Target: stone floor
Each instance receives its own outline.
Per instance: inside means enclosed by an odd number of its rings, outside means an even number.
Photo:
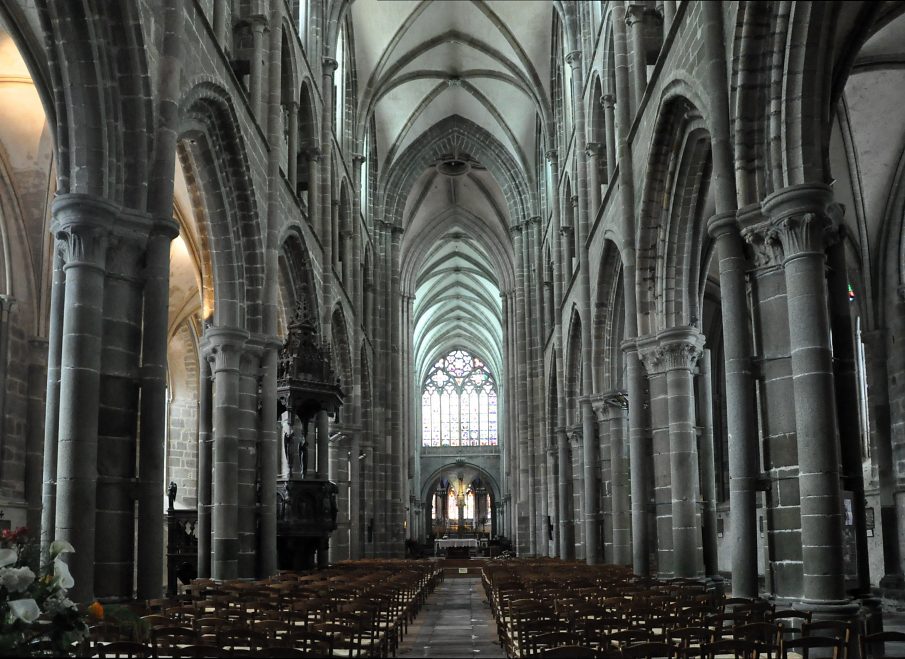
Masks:
[[[451,578],[444,581],[430,596],[414,622],[400,647],[398,657],[456,657],[491,657],[498,658],[506,656],[498,643],[497,630],[479,578]]]

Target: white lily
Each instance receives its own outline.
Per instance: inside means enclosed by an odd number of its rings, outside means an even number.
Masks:
[[[22,599],[9,601],[10,614],[14,619],[18,619],[28,624],[33,623],[41,614],[41,610],[34,599]]]
[[[51,559],[56,559],[59,555],[67,553],[74,553],[75,551],[74,547],[67,541],[63,540],[54,540],[50,546],[49,551]]]
[[[71,588],[75,583],[67,564],[59,558],[54,560],[54,583],[60,587],[66,589]]]
[[[5,567],[12,565],[16,563],[18,559],[18,554],[16,549],[8,548],[0,549],[0,568]]]

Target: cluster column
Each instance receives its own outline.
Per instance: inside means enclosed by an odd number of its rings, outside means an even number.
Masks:
[[[694,328],[677,328],[661,335],[668,396],[670,456],[670,472],[672,503],[673,573],[675,577],[699,577],[702,572],[702,549],[701,520],[698,504],[700,489],[697,445],[695,400],[693,372],[703,350],[703,337]]]
[[[78,551],[67,557],[75,583],[70,596],[76,601],[91,601],[94,593],[95,521],[97,481],[98,415],[91,411],[99,409],[100,395],[101,341],[103,325],[104,282],[109,232],[117,213],[116,207],[102,200],[84,195],[69,194],[57,196],[53,204],[52,230],[62,251],[65,282],[60,370],[58,436],[55,539],[69,541]]]
[[[843,523],[839,471],[840,460],[833,376],[832,352],[825,272],[826,261],[824,235],[832,225],[828,212],[832,199],[832,191],[824,185],[800,185],[778,191],[764,200],[763,207],[772,224],[767,239],[781,244],[787,297],[798,450],[803,574],[803,597],[806,604],[827,605],[847,603],[844,579],[843,548]]]
[[[212,363],[214,395],[212,403],[212,428],[213,436],[212,459],[211,524],[211,577],[215,579],[233,579],[239,577],[239,490],[237,486],[239,479],[239,438],[241,422],[241,383],[240,368],[248,333],[238,328],[214,327],[205,333],[204,342]]]

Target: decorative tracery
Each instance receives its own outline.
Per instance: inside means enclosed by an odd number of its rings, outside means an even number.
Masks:
[[[437,362],[426,377],[422,391],[422,445],[428,447],[497,446],[497,392],[493,376],[482,361],[464,350],[454,350]]]

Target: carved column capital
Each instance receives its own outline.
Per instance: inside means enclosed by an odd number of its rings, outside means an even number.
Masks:
[[[246,341],[248,337],[248,333],[240,328],[222,327],[213,327],[206,331],[202,340],[202,349],[206,358],[211,364],[214,373],[225,371],[239,372],[242,361],[246,354]]]
[[[827,231],[834,227],[834,218],[838,218],[839,212],[834,206],[831,187],[821,184],[802,184],[788,187],[771,194],[762,203],[763,212],[769,218],[770,226],[769,236],[778,241],[782,246],[785,261],[808,254],[822,254],[826,246],[825,238]]]
[[[570,236],[573,231],[573,227],[569,225],[564,225],[560,227],[559,232],[561,236],[566,237]]]
[[[601,105],[606,109],[613,109],[615,105],[616,98],[614,94],[609,93],[601,96],[600,99]]]
[[[642,21],[646,12],[645,6],[641,4],[633,4],[628,5],[625,9],[625,22],[630,27],[640,21]]]
[[[574,69],[576,69],[580,66],[582,54],[580,50],[575,50],[568,53],[565,57],[565,61]]]
[[[557,149],[549,149],[545,151],[545,156],[546,160],[552,163],[556,163],[558,159],[558,153]]]
[[[597,142],[587,142],[585,148],[585,153],[588,158],[595,158],[600,156],[602,151],[602,145]]]
[[[783,257],[782,245],[768,223],[764,223],[748,226],[742,229],[741,234],[746,243],[750,246],[753,264],[756,269],[766,269],[781,265]]]
[[[332,77],[338,67],[338,63],[337,60],[331,57],[324,57],[322,61],[322,70],[324,75],[327,76]]]
[[[661,346],[661,362],[662,366],[665,371],[683,370],[694,371],[698,361],[703,353],[702,346],[692,341],[682,340],[673,340]]]

